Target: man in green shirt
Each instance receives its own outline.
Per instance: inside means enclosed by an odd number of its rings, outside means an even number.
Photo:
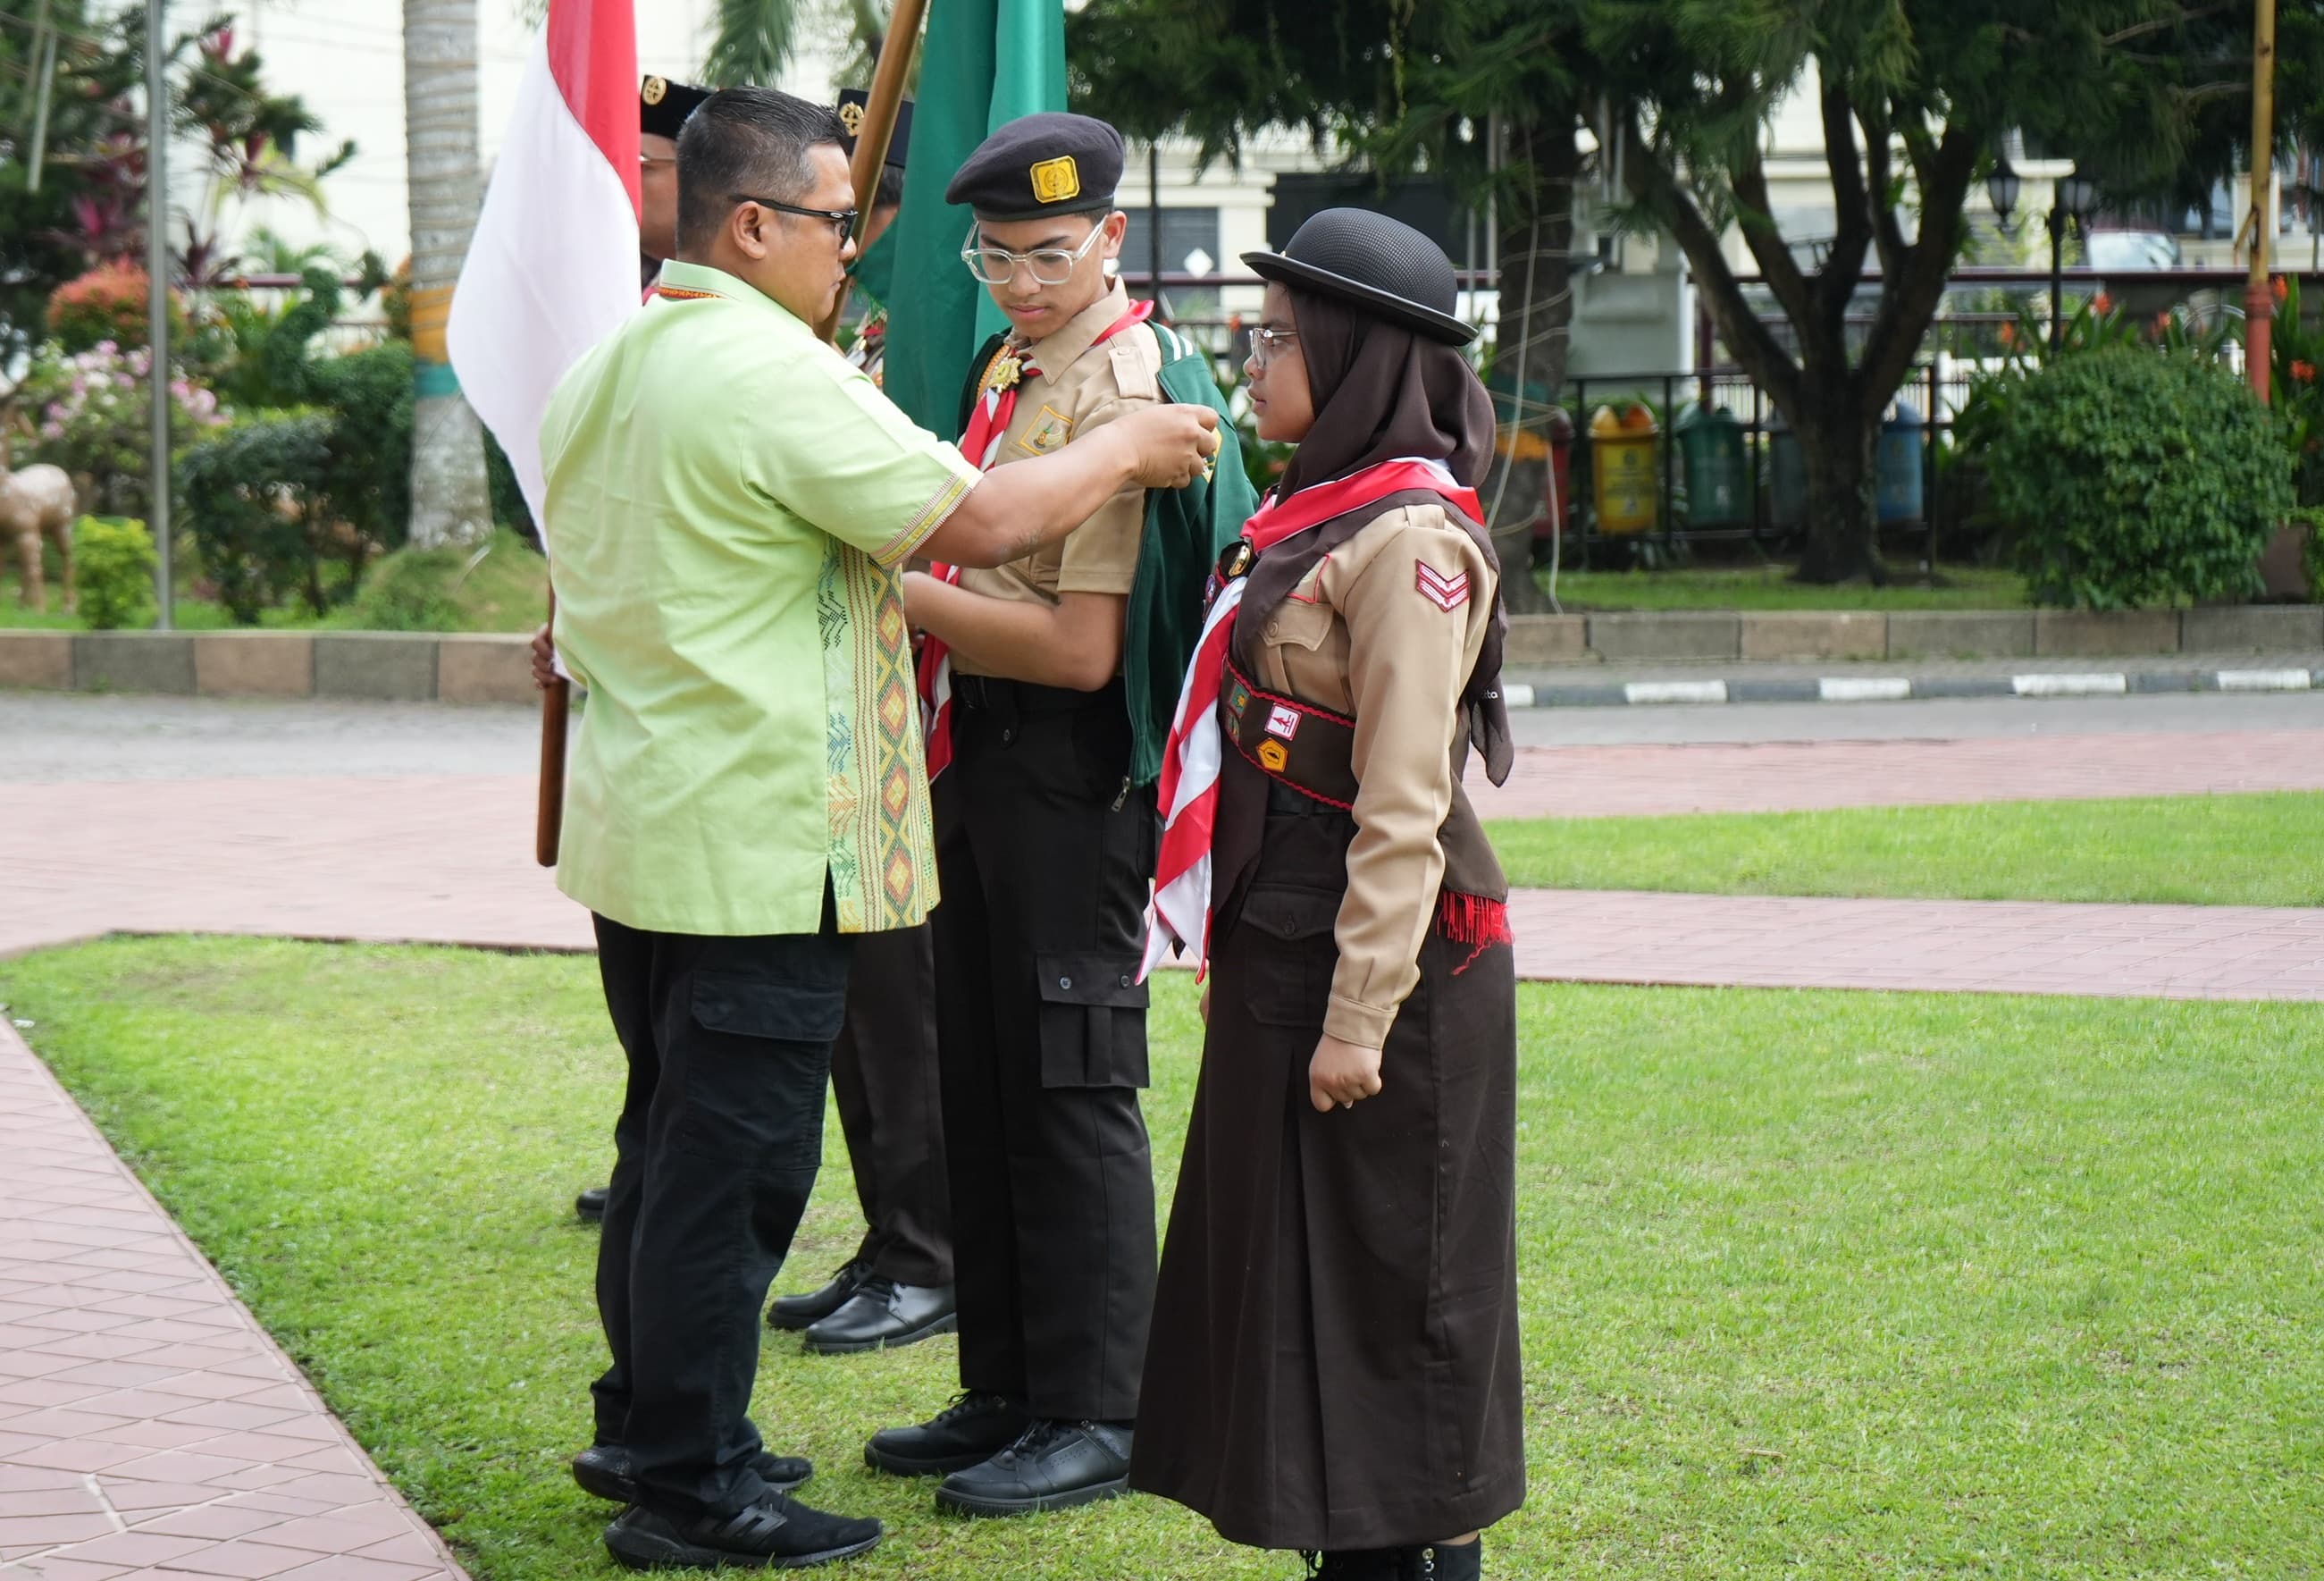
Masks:
[[[816,1512],[769,1488],[747,1408],[757,1360],[758,1311],[801,1215],[817,1166],[828,1052],[843,1012],[852,935],[917,925],[937,900],[919,726],[897,572],[914,554],[981,567],[1006,563],[1064,536],[1125,485],[1179,486],[1218,443],[1213,413],[1180,405],[1132,414],[1055,457],[982,475],[949,444],[915,427],[816,334],[852,259],[852,189],[835,112],[776,92],[737,88],[711,97],[680,136],[678,250],[648,309],[576,365],[553,397],[542,430],[558,652],[591,696],[570,766],[559,887],[595,913],[604,991],[630,1066],[596,1285],[613,1364],[595,1385],[597,1442],[576,1461],[576,1478],[633,1501],[606,1532],[607,1548],[630,1567],[815,1564],[866,1550],[881,1528]]]

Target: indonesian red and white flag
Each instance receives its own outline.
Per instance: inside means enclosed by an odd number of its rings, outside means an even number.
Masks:
[[[536,522],[544,522],[544,485],[538,432],[552,392],[568,368],[639,309],[640,177],[637,44],[632,0],[549,0],[546,24],[532,51],[451,306],[447,333],[449,356],[466,399],[505,450]]]

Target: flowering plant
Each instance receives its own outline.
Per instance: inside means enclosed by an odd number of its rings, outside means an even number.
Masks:
[[[50,336],[67,352],[80,352],[106,341],[120,347],[143,347],[148,342],[148,280],[144,271],[132,264],[117,261],[102,264],[57,288],[49,296],[45,318]],[[173,291],[168,308],[175,328],[173,338],[183,339],[187,321]]]
[[[22,395],[33,421],[38,458],[87,480],[108,513],[141,516],[147,514],[151,410],[147,377],[152,357],[146,347],[125,348],[108,339],[74,355],[53,344],[42,347],[24,382]],[[213,393],[178,373],[171,379],[171,438],[173,450],[230,421]]]

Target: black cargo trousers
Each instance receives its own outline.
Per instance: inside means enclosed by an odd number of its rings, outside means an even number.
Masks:
[[[761,1310],[806,1207],[820,1161],[825,1082],[847,994],[853,939],[837,932],[828,890],[818,932],[742,938],[646,932],[596,916],[601,977],[613,1025],[627,1056],[628,1076],[599,1250],[595,1295],[613,1364],[593,1386],[597,1441],[627,1447],[638,1479],[659,1501],[680,1508],[729,1512],[760,1498],[765,1486],[752,1465],[761,1441],[747,1413],[759,1356]]]
[[[1145,987],[1136,981],[1157,830],[1152,792],[1129,785],[1130,739],[1120,680],[1092,694],[966,675],[954,678],[952,761],[934,790],[942,899],[935,912],[942,1114],[952,1197],[962,1386],[1017,1398],[1035,1417],[1115,1421],[1134,1419],[1156,1277],[1157,1239],[1150,1149],[1138,1094],[1148,1083]]]

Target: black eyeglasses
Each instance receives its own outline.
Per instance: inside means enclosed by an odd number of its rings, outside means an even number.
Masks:
[[[851,237],[860,214],[859,209],[830,210],[809,208],[741,194],[733,195],[733,201],[754,203],[764,208],[823,220],[832,227],[837,239],[844,245]]]

